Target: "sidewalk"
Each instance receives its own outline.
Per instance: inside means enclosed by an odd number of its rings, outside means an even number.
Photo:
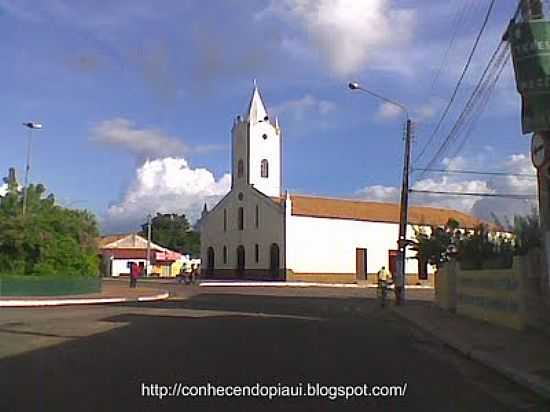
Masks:
[[[50,306],[111,303],[134,302],[140,302],[166,299],[170,295],[167,291],[152,287],[142,286],[138,281],[138,287],[131,290],[126,283],[116,282],[103,282],[101,293],[74,295],[52,296],[0,296],[0,307],[25,307]]]
[[[544,397],[550,400],[550,337],[533,331],[521,332],[489,324],[484,322],[453,314],[438,308],[433,302],[422,302],[413,300],[400,307],[392,306],[393,312],[434,336],[449,346],[476,361],[499,372],[518,384],[522,385]]]
[[[312,282],[290,281],[255,281],[241,280],[243,281],[235,280],[205,280],[200,282],[199,286],[204,287],[283,287],[317,287],[340,288],[377,288],[378,285],[364,282],[354,283],[330,283]],[[434,288],[430,286],[411,285],[407,285],[405,289],[420,289],[433,290]]]

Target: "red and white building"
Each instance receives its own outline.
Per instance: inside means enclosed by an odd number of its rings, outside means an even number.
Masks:
[[[102,260],[103,272],[105,276],[117,277],[123,275],[129,275],[130,271],[130,264],[134,263],[145,266],[147,263],[147,240],[135,233],[129,234],[109,235],[101,238],[100,243],[100,248]],[[190,266],[191,262],[189,256],[165,248],[151,241],[150,246],[150,260],[149,273],[153,275],[168,277],[177,275],[183,265]]]

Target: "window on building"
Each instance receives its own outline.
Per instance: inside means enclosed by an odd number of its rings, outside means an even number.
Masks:
[[[239,159],[238,164],[237,170],[237,174],[238,178],[242,178],[244,174],[244,161],[241,159]]]
[[[261,177],[264,178],[268,178],[269,174],[269,166],[268,161],[267,159],[263,159],[261,162]]]
[[[226,264],[227,264],[227,248],[225,245],[223,248],[223,263]]]
[[[259,228],[259,205],[256,205],[255,214],[255,227],[258,228]]]
[[[241,206],[238,210],[238,229],[242,231],[243,229],[244,231],[244,208],[242,207]]]
[[[255,246],[255,262],[258,263],[259,261],[259,246],[257,243]]]
[[[224,232],[228,231],[227,230],[227,211],[228,210],[224,209],[223,222]]]

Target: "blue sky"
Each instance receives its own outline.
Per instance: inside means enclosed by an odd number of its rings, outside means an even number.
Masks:
[[[0,35],[4,42],[0,52],[0,80],[2,108],[0,166],[4,171],[15,165],[21,177],[25,159],[26,133],[20,122],[31,120],[44,122],[44,129],[35,133],[31,181],[44,183],[62,204],[91,209],[97,214],[105,231],[135,230],[148,211],[178,211],[195,218],[205,200],[212,205],[227,189],[230,160],[230,130],[233,118],[246,109],[255,77],[270,112],[279,115],[284,138],[284,186],[294,192],[395,201],[400,181],[402,155],[401,124],[397,112],[368,96],[350,92],[345,86],[351,78],[410,107],[417,124],[415,150],[423,146],[455,84],[488,5],[488,0],[419,1],[407,0],[241,0],[205,2],[199,1],[132,1],[0,0]],[[531,171],[528,155],[529,137],[521,135],[519,94],[515,93],[512,70],[509,63],[486,112],[468,142],[453,158],[439,159],[438,167],[492,170]],[[498,1],[456,104],[430,150],[442,141],[478,78],[515,8],[515,0]],[[428,175],[415,187],[494,192],[534,191],[534,182]],[[414,202],[461,208],[485,217],[493,209],[507,215],[526,211],[527,205],[494,200],[418,197]],[[442,60],[456,27],[456,39],[447,60]],[[431,86],[441,66],[438,81]]]

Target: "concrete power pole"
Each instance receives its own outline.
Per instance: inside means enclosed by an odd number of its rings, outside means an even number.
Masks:
[[[146,272],[146,276],[149,276],[150,261],[151,261],[150,257],[151,249],[151,214],[148,214],[147,219],[147,225],[148,229],[147,236],[147,251]]]
[[[407,117],[406,124],[403,175],[400,208],[399,237],[398,235],[399,258],[398,263],[398,281],[396,286],[399,288],[396,295],[397,300],[396,303],[399,304],[405,300],[406,295],[405,291],[406,281],[406,260],[407,238],[408,216],[409,179],[411,151],[412,121]]]
[[[531,148],[533,165],[537,168],[538,191],[539,209],[539,217],[543,235],[543,240],[546,269],[548,291],[550,292],[550,275],[549,271],[550,265],[550,165],[547,159],[550,154],[550,132],[538,132],[533,135]]]

